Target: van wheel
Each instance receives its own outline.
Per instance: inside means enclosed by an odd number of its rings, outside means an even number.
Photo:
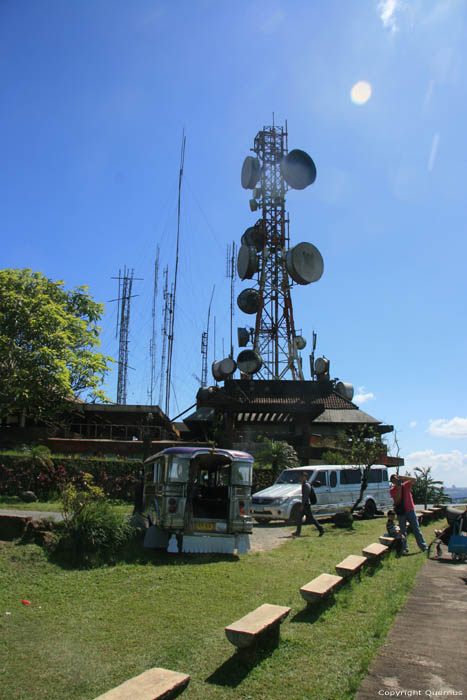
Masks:
[[[290,515],[288,522],[288,524],[293,525],[291,524],[296,524],[300,514],[302,511],[301,505],[299,504],[295,504],[292,509]]]
[[[368,501],[367,501],[364,507],[364,514],[366,518],[370,519],[374,518],[374,517],[376,513],[376,507],[374,502],[370,500]]]

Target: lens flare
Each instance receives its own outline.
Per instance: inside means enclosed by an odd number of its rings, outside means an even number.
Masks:
[[[366,81],[358,81],[351,89],[350,93],[352,102],[361,105],[366,103],[370,99],[372,91],[370,83]]]

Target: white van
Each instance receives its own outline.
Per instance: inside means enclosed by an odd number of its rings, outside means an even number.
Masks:
[[[272,486],[253,494],[250,507],[250,515],[257,521],[262,523],[274,520],[284,520],[295,524],[300,511],[301,499],[301,472],[309,473],[308,481],[312,485],[318,502],[310,508],[315,515],[330,516],[351,507],[356,501],[361,487],[362,469],[353,465],[310,465],[283,471]],[[383,510],[393,506],[389,491],[388,471],[386,465],[373,465],[370,470],[368,484],[359,507],[367,517],[373,517],[378,510]]]

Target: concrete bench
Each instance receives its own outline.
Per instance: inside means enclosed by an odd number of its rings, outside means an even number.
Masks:
[[[343,577],[330,574],[323,573],[299,589],[303,599],[309,604],[317,602],[326,596],[332,594],[337,586],[343,581]]]
[[[243,650],[247,653],[255,651],[257,646],[274,647],[279,643],[280,631],[280,625],[290,612],[291,608],[282,606],[267,604],[263,604],[253,611],[225,628],[225,633],[229,641],[240,650]]]
[[[389,550],[388,546],[380,543],[372,543],[364,548],[362,551],[362,555],[369,559],[379,559],[383,554]]]
[[[391,537],[384,536],[380,536],[379,538],[379,542],[383,545],[388,546],[386,547],[390,548],[393,546],[395,542],[395,538]]]
[[[152,668],[99,696],[94,700],[169,700],[176,697],[186,689],[191,676],[184,674],[161,668]]]
[[[355,555],[349,555],[335,567],[339,575],[345,578],[352,575],[361,569],[364,563],[367,562],[367,558],[363,556]]]

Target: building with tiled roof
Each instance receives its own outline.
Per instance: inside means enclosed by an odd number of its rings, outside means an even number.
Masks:
[[[335,447],[337,437],[344,432],[359,427],[368,426],[381,435],[393,431],[393,426],[385,424],[359,409],[357,405],[337,391],[334,381],[326,379],[311,381],[286,381],[236,380],[230,379],[225,381],[223,387],[217,386],[199,389],[196,411],[183,420],[192,435],[202,439],[215,439],[224,446],[242,448],[254,452],[256,446],[260,447],[262,437],[286,441],[295,448],[302,463],[321,461],[323,452]]]

